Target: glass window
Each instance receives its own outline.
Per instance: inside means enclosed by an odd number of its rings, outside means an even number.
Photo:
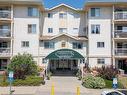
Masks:
[[[100,64],[105,64],[105,59],[103,58],[99,59],[97,59],[97,63]]]
[[[22,41],[21,44],[22,47],[29,47],[29,41]]]
[[[53,18],[53,13],[48,13],[48,18]]]
[[[97,42],[97,47],[99,48],[103,48],[105,46],[104,43],[105,42]]]
[[[53,33],[53,28],[48,28],[48,33]]]
[[[59,33],[67,33],[67,28],[59,28]]]
[[[100,8],[91,8],[91,17],[99,17],[100,15]]]
[[[61,47],[66,47],[66,42],[62,42]]]
[[[75,19],[80,17],[81,16],[77,13],[74,13],[73,15]]]
[[[54,42],[44,42],[44,48],[47,49],[53,49],[54,47]]]
[[[92,23],[91,28],[91,33],[94,34],[100,34],[100,25],[93,25]]]
[[[59,13],[59,18],[64,19],[68,18],[67,17],[67,13]]]
[[[44,58],[42,58],[42,63],[47,63],[47,60]]]
[[[74,33],[78,33],[78,28],[73,28]]]
[[[73,42],[73,49],[82,49],[83,47],[83,43],[77,42]]]
[[[39,12],[37,8],[35,7],[28,7],[28,16],[33,17],[37,17],[39,14]]]
[[[36,32],[36,24],[28,24],[28,33],[30,33],[35,34]]]
[[[0,48],[8,48],[8,42],[0,42]]]

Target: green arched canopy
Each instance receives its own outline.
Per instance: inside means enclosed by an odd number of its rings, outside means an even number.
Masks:
[[[57,50],[49,54],[45,59],[84,59],[84,57],[76,51],[69,49],[59,49],[61,50]]]

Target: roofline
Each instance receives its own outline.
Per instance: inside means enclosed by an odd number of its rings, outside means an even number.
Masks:
[[[72,7],[72,6],[62,3],[60,4],[55,6],[51,8],[47,8],[44,10],[49,11],[50,11],[62,6],[64,6],[76,11],[82,11],[82,9]]]
[[[0,4],[5,5],[3,4],[7,5],[5,4],[9,4],[12,5],[10,4],[15,5],[30,5],[39,6],[40,9],[43,10],[45,9],[43,4],[42,0],[0,0]]]
[[[83,10],[86,10],[87,7],[92,6],[111,6],[121,4],[127,5],[127,0],[126,2],[124,1],[125,2],[121,1],[116,1],[115,3],[115,0],[113,1],[108,1],[110,2],[106,1],[101,0],[103,1],[98,1],[94,0],[96,1],[91,1],[87,0],[84,4]]]

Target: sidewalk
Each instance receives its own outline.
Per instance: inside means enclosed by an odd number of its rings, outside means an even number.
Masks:
[[[13,88],[11,89],[16,91],[12,94],[19,95],[50,95],[52,83],[54,83],[55,95],[76,95],[77,88],[79,85],[80,89],[81,95],[101,95],[101,92],[105,89],[88,89],[86,88],[81,85],[81,81],[78,81],[76,77],[52,77],[51,80],[46,80],[46,84],[41,86],[31,87],[32,86],[24,87],[11,87]],[[9,94],[9,87],[0,87],[0,95],[3,94]]]

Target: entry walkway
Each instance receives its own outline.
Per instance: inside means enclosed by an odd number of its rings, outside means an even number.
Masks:
[[[78,81],[76,77],[74,77],[70,76],[72,77],[66,76],[67,77],[63,76],[54,76],[50,79],[52,80],[46,80],[46,85],[39,87],[36,93],[38,95],[52,95],[50,94],[51,90],[51,87],[52,83],[54,84],[55,88],[55,95],[76,95],[76,90],[77,86],[79,86],[81,91],[81,95],[100,95],[103,90],[104,89],[88,89],[84,87],[81,85],[81,81]]]

